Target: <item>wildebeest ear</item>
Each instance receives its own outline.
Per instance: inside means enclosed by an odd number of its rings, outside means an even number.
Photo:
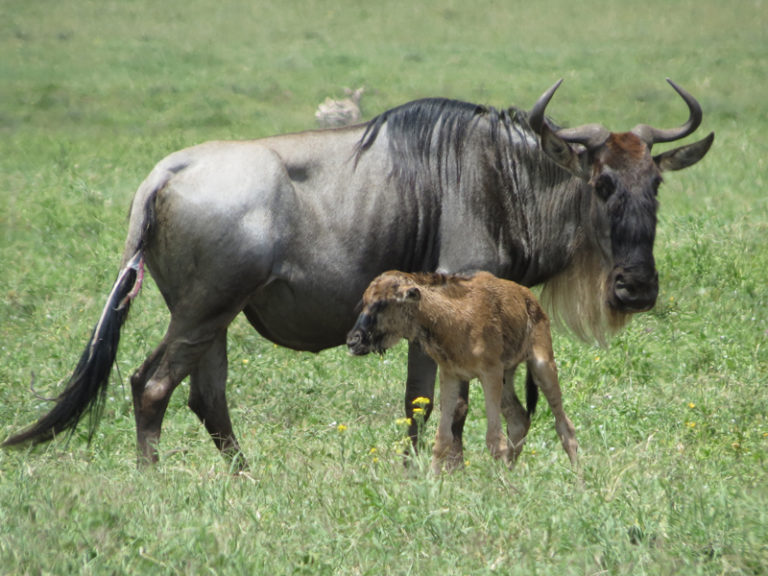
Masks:
[[[714,139],[714,131],[705,138],[697,142],[670,150],[654,156],[654,160],[660,171],[672,171],[684,169],[696,163],[703,158],[708,151],[712,144]]]
[[[542,126],[541,137],[541,145],[544,152],[551,160],[575,176],[584,180],[589,180],[590,175],[587,149],[577,150],[551,130],[546,123]]]
[[[421,299],[421,295],[420,290],[416,287],[412,286],[401,292],[399,300],[402,302],[417,301]]]

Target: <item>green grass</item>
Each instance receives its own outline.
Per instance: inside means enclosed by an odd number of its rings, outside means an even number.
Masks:
[[[81,432],[32,451],[0,451],[0,573],[345,574],[764,574],[768,569],[768,278],[766,167],[768,152],[766,8],[759,1],[710,1],[589,2],[363,2],[39,1],[7,0],[0,10],[0,437],[31,423],[48,406],[28,391],[33,372],[37,392],[50,397],[75,365],[116,273],[132,193],[157,160],[175,149],[213,138],[250,138],[314,127],[314,109],[326,97],[364,84],[363,111],[366,118],[415,97],[441,95],[502,106],[528,106],[560,76],[566,78],[550,110],[565,123],[601,122],[619,131],[643,122],[669,127],[684,121],[685,108],[663,79],[669,75],[699,98],[705,110],[702,132],[715,130],[715,146],[700,165],[668,176],[662,191],[656,255],[662,286],[657,308],[637,319],[605,349],[590,347],[559,331],[554,339],[568,413],[578,428],[585,487],[578,489],[545,408],[538,412],[518,469],[507,471],[484,451],[481,389],[474,385],[465,441],[469,466],[460,473],[433,479],[421,459],[408,472],[401,467],[404,347],[381,358],[350,359],[342,349],[311,355],[275,348],[238,319],[230,330],[230,402],[235,427],[252,468],[249,476],[233,477],[186,404],[186,385],[177,390],[166,418],[159,466],[144,473],[135,470],[135,433],[127,379],[162,336],[168,315],[152,282],[147,282],[127,324],[104,419],[90,447]]]

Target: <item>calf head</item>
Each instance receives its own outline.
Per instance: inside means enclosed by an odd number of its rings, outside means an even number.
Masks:
[[[593,124],[567,129],[557,129],[544,116],[544,111],[562,79],[540,98],[529,114],[530,127],[540,136],[542,150],[549,158],[585,183],[591,190],[590,215],[591,230],[586,231],[602,254],[606,276],[605,303],[616,312],[628,314],[648,310],[654,306],[658,293],[658,274],[655,268],[653,249],[657,220],[657,192],[662,180],[662,172],[683,169],[696,163],[707,153],[715,136],[712,132],[703,140],[653,156],[651,152],[653,144],[678,140],[694,132],[701,123],[702,115],[701,107],[691,95],[670,80],[670,84],[689,106],[689,118],[684,125],[673,129],[659,129],[643,124],[625,133],[612,133],[601,125]]]
[[[348,334],[347,343],[349,352],[355,355],[365,355],[371,352],[382,353],[396,344],[403,338],[413,337],[415,333],[414,315],[422,294],[409,274],[400,272],[385,272],[370,283],[363,296],[362,309],[355,324]]]

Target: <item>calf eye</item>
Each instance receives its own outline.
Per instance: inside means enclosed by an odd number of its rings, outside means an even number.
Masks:
[[[595,183],[594,187],[597,194],[604,201],[608,199],[615,189],[615,183],[613,179],[610,175],[606,174],[600,175]]]

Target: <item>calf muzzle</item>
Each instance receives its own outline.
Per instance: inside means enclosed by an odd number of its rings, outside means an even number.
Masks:
[[[371,347],[370,328],[373,322],[373,318],[369,314],[361,313],[355,324],[348,334],[346,342],[349,352],[354,355],[365,355],[371,352]]]
[[[360,330],[353,330],[348,333],[346,344],[347,343],[348,350],[351,354],[359,356],[368,354],[370,351],[370,346],[366,341],[367,339],[365,333]]]

